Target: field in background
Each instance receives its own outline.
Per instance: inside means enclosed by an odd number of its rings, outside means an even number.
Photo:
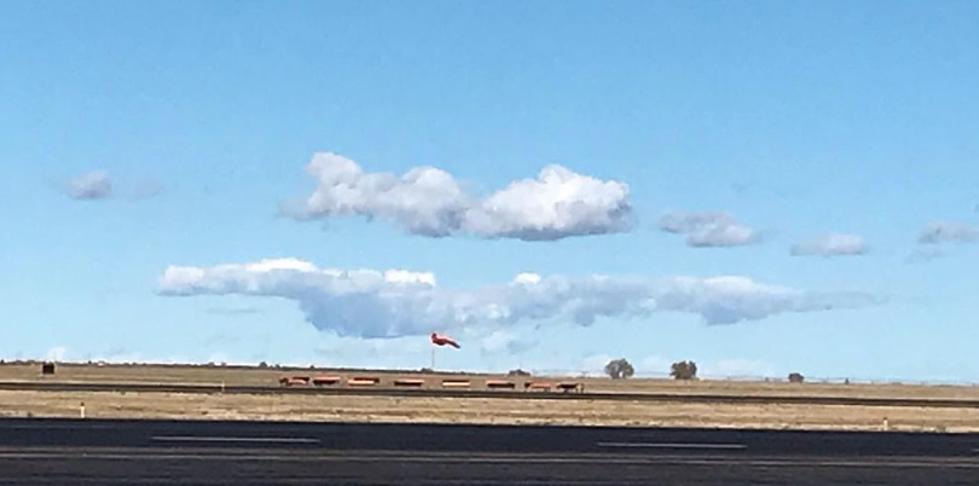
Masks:
[[[55,375],[42,377],[39,365],[9,364],[0,365],[0,381],[97,382],[204,384],[215,384],[259,386],[277,386],[281,377],[329,375],[352,376],[378,376],[381,380],[380,387],[389,386],[395,378],[422,378],[428,380],[428,388],[439,388],[442,379],[472,379],[475,386],[487,379],[505,379],[514,381],[520,389],[525,381],[546,381],[554,383],[564,381],[581,382],[587,392],[637,393],[715,394],[781,396],[827,396],[881,398],[979,399],[979,386],[939,385],[809,383],[798,384],[776,381],[697,380],[693,381],[639,378],[616,380],[605,378],[545,377],[507,377],[503,375],[444,373],[421,373],[412,371],[281,368],[163,365],[114,365],[59,364]]]
[[[766,404],[744,405],[726,403],[704,404],[677,402],[654,403],[627,401],[482,398],[449,398],[319,395],[245,395],[154,393],[0,391],[0,417],[80,417],[82,402],[87,418],[144,418],[167,419],[317,421],[409,423],[574,425],[607,426],[742,428],[819,430],[883,430],[929,432],[979,432],[979,409]]]
[[[704,381],[683,382],[658,379],[633,379],[518,377],[487,375],[436,374],[386,371],[147,365],[81,365],[59,364],[54,375],[42,376],[40,365],[0,364],[1,382],[215,384],[278,387],[279,378],[300,375],[380,376],[380,387],[389,387],[396,378],[426,378],[429,388],[437,388],[442,378],[471,379],[475,389],[486,379],[508,379],[521,385],[525,380],[583,382],[586,392],[678,394],[677,399],[658,402],[580,398],[576,400],[468,397],[382,396],[265,393],[257,394],[73,391],[0,390],[0,417],[76,417],[121,418],[163,418],[460,423],[763,428],[979,432],[979,408],[960,407],[831,405],[771,403],[687,403],[679,395],[702,394],[742,396],[773,396],[960,399],[979,399],[979,387],[951,386],[840,384],[793,384],[782,382]]]

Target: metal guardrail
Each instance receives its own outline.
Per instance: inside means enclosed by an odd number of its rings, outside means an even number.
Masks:
[[[282,394],[331,396],[339,395],[354,396],[485,398],[544,400],[590,400],[699,403],[829,405],[897,407],[958,408],[979,408],[979,400],[973,399],[883,398],[871,397],[750,395],[649,393],[618,393],[596,392],[574,393],[528,393],[524,391],[504,390],[359,388],[282,387],[278,386],[228,386],[220,384],[105,383],[0,381],[0,390],[15,391],[82,392],[130,392],[275,395]]]

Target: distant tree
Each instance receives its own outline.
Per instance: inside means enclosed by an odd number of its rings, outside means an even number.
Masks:
[[[609,361],[604,369],[606,374],[613,379],[621,379],[633,377],[635,371],[633,366],[624,358]]]
[[[258,364],[258,368],[268,368],[268,365],[266,361],[262,361]]]
[[[804,376],[801,374],[797,372],[793,372],[788,375],[788,381],[791,383],[803,383],[804,381]]]
[[[674,379],[681,380],[692,380],[697,378],[697,366],[695,362],[691,361],[680,361],[672,364],[670,374]]]
[[[531,373],[522,369],[515,369],[508,372],[508,376],[515,377],[522,377],[531,376]]]

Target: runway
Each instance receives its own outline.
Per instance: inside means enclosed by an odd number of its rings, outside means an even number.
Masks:
[[[209,484],[350,484],[354,485],[407,484],[594,484],[617,485],[644,484],[814,484],[974,484],[979,476],[979,435],[755,431],[731,430],[354,424],[308,423],[64,420],[0,419],[0,484]]]

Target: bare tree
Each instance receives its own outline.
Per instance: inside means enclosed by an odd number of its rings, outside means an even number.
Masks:
[[[633,366],[624,358],[611,360],[604,368],[605,373],[613,379],[620,379],[632,377],[635,371]]]
[[[804,381],[804,376],[801,374],[797,372],[793,372],[788,375],[788,381],[791,383],[803,383]]]
[[[676,362],[671,365],[671,370],[670,375],[678,380],[692,380],[697,378],[697,366],[695,362],[691,361],[679,361],[681,362]]]

